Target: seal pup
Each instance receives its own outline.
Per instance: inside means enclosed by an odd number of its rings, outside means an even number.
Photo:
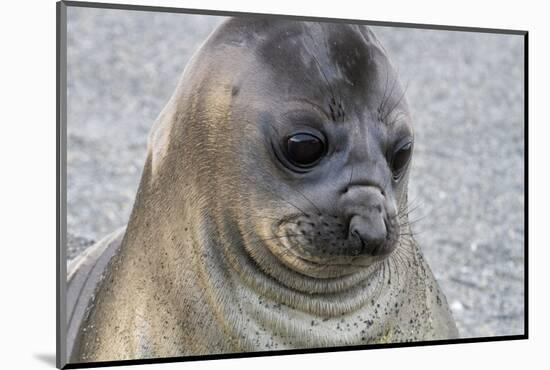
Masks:
[[[189,62],[174,93],[154,125],[149,138],[147,157],[129,224],[95,245],[68,268],[68,347],[71,362],[85,362],[386,343],[456,338],[458,333],[444,297],[412,235],[408,220],[407,187],[414,142],[411,118],[402,87],[383,47],[368,26],[294,21],[268,18],[230,18],[215,31]]]

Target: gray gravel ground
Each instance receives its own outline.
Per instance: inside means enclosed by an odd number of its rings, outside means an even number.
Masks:
[[[415,121],[415,160],[410,183],[411,204],[417,207],[410,218],[419,220],[415,225],[415,231],[432,269],[446,294],[463,337],[523,334],[524,288],[524,161],[523,40],[520,36],[375,27],[375,31],[390,54],[408,89],[407,95]],[[77,237],[75,245],[68,253],[70,258],[89,244],[82,237],[96,240],[127,222],[133,202],[145,156],[148,131],[172,92],[187,60],[222,18],[129,11],[70,8],[68,15],[68,231]]]

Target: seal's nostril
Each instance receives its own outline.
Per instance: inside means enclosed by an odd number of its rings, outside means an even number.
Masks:
[[[385,221],[382,217],[370,217],[354,216],[350,222],[350,227],[349,236],[356,240],[356,243],[359,242],[361,246],[361,253],[368,254],[374,256],[384,254],[386,249],[384,246],[387,240],[387,234],[388,236],[387,227]]]

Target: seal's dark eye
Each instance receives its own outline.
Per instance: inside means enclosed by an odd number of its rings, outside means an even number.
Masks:
[[[391,162],[391,168],[395,179],[399,178],[407,165],[410,159],[412,152],[412,143],[408,142],[402,146],[396,151],[394,153]]]
[[[299,167],[311,167],[317,163],[325,153],[325,144],[324,140],[310,133],[297,133],[287,138],[286,147],[287,156],[291,163]]]

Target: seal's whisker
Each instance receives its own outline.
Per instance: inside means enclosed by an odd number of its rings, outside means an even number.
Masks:
[[[381,115],[384,109],[384,107],[386,103],[386,99],[387,99],[386,95],[388,91],[389,79],[389,71],[390,70],[386,69],[386,73],[385,84],[381,100],[378,110],[379,115],[378,118],[379,120],[381,117]]]
[[[389,274],[388,280],[389,284],[391,284],[392,274],[392,269],[390,265],[389,259],[386,259],[386,261],[388,265],[388,276]]]
[[[382,270],[381,274],[378,275],[377,283],[378,283],[377,289],[374,295],[375,298],[374,301],[378,301],[383,291],[386,274],[386,264],[382,262],[381,267],[382,265]]]
[[[415,233],[411,232],[406,232],[408,233],[400,233],[399,232],[398,237],[406,237],[406,236],[410,237],[414,237],[422,233],[423,232],[413,232]]]
[[[263,216],[255,216],[255,218],[264,219],[272,220],[281,222],[280,221],[283,219],[279,218]],[[298,225],[300,224],[297,222],[292,221],[288,220],[286,220],[283,222]]]
[[[399,255],[403,256],[404,259],[408,261],[411,259],[409,258],[414,256],[414,254],[411,250],[412,247],[414,247],[414,243],[410,241],[405,242],[401,243],[400,243],[399,247],[394,251],[394,255]],[[409,248],[404,248],[407,247]]]
[[[416,198],[415,201],[410,202],[408,205],[406,204],[405,203],[402,210],[407,212],[401,212],[402,214],[407,216],[416,211],[420,209],[423,205],[421,201]]]
[[[275,192],[268,188],[265,189],[267,189],[274,195],[286,203],[292,206],[298,210],[303,214],[307,216],[309,216],[309,214],[299,207],[294,204],[288,200],[285,199]]]
[[[405,113],[401,111],[397,111],[391,118],[388,123],[391,127],[392,126],[394,125],[402,119],[406,118],[406,114]]]
[[[311,199],[307,197],[304,193],[297,189],[293,188],[292,189],[294,190],[304,197],[304,199],[305,199],[315,208],[319,215],[321,215],[323,213]]]
[[[322,67],[320,63],[314,53],[311,52],[305,42],[303,44],[306,51],[312,58],[316,64],[318,69],[320,72],[327,85],[327,88],[331,97],[335,99],[334,91],[333,88],[324,72]],[[314,45],[315,41],[310,33],[306,31],[306,32],[303,33],[306,34],[311,40]],[[334,120],[334,115],[332,117]]]
[[[342,96],[339,90],[337,89],[332,89],[338,93],[338,100],[340,107],[343,102],[342,97]],[[327,39],[325,38],[323,38],[323,43],[326,51],[329,51],[330,49],[329,44],[328,46]],[[343,117],[342,118],[343,120]]]
[[[414,225],[426,219],[429,215],[430,214],[426,214],[422,216],[418,216],[417,218],[411,220],[407,220],[407,224],[410,226]]]
[[[396,279],[398,286],[400,283],[400,278],[399,269],[400,271],[399,260],[396,258],[389,258],[389,263],[394,265],[395,267],[395,271]]]
[[[392,83],[390,90],[386,98],[381,107],[380,112],[380,120],[385,123],[385,119],[387,115],[386,113],[387,109],[386,104],[389,104],[391,98],[398,84],[398,81],[397,76],[395,76]]]
[[[388,116],[396,109],[405,97],[409,84],[409,82],[407,82],[407,83],[401,94],[395,103],[394,103],[389,111],[385,113],[384,118],[383,116],[383,121],[386,121]]]
[[[388,184],[392,181],[392,176],[388,176],[385,181],[382,187],[382,189],[385,193],[387,188],[388,188]],[[398,204],[398,208],[399,210],[399,206]]]
[[[407,271],[406,265],[409,263],[409,258],[411,257],[411,253],[405,250],[399,250],[394,254],[394,258],[398,261],[399,261],[400,266],[403,268],[403,271]]]
[[[399,261],[399,263],[401,266],[405,266],[406,262],[406,259],[403,253],[397,252],[399,253],[395,253],[393,257],[397,261]],[[404,271],[406,271],[405,269]]]
[[[350,186],[352,182],[353,176],[354,167],[352,163],[352,165],[350,174],[350,178],[348,183],[348,187]]]

